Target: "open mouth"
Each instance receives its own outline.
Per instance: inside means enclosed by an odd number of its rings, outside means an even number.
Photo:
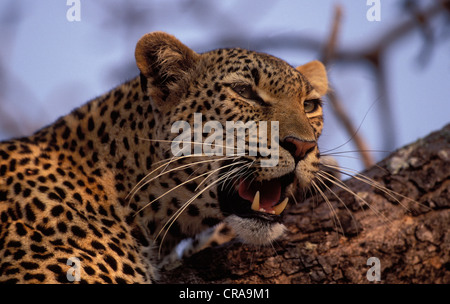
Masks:
[[[234,214],[243,218],[254,218],[266,221],[279,221],[281,214],[287,206],[289,199],[285,196],[286,189],[294,180],[294,174],[292,173],[278,178],[259,182],[254,180],[252,176],[245,178],[236,179],[226,187],[219,187],[219,200],[221,209],[224,214]]]

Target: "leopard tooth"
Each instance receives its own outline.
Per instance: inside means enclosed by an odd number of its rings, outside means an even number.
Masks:
[[[283,212],[287,205],[289,199],[286,197],[281,203],[273,207],[273,211],[274,210],[276,215],[280,215]]]
[[[261,192],[257,191],[254,197],[253,202],[251,206],[251,209],[255,211],[259,211],[260,207],[260,193]]]

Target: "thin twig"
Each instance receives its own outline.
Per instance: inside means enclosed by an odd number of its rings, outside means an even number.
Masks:
[[[356,146],[365,167],[368,168],[375,164],[372,156],[369,151],[367,143],[355,127],[346,110],[334,90],[330,89],[328,93],[328,97],[335,115],[342,124],[347,132],[352,138]],[[336,47],[340,30],[340,26],[342,17],[342,9],[340,5],[336,5],[331,32],[325,47],[322,52],[322,62],[326,65],[334,59]]]
[[[334,90],[330,89],[327,95],[333,110],[335,114],[353,140],[357,148],[360,155],[365,168],[368,168],[374,165],[375,163],[371,154],[370,154],[368,146],[365,141],[360,134],[353,124],[353,122],[347,114],[349,112],[345,110],[336,94]]]

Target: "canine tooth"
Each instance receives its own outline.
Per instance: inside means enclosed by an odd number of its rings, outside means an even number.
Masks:
[[[253,202],[251,206],[251,209],[255,211],[260,211],[260,193],[261,192],[257,191],[254,197]]]
[[[281,214],[286,207],[289,199],[287,198],[285,198],[281,203],[273,207],[273,211],[274,210],[276,215],[277,215]]]

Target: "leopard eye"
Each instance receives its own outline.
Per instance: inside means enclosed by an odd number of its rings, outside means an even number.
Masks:
[[[234,91],[238,94],[247,99],[253,99],[254,95],[254,93],[253,89],[251,85],[243,84],[236,84],[232,86],[233,91]]]
[[[234,84],[230,86],[233,90],[233,91],[240,95],[242,97],[256,102],[264,106],[268,106],[268,105],[257,93],[253,88],[252,85],[244,84]]]
[[[319,99],[312,99],[310,100],[305,100],[303,104],[304,105],[304,109],[305,113],[311,113],[316,111],[321,104],[321,100]]]

